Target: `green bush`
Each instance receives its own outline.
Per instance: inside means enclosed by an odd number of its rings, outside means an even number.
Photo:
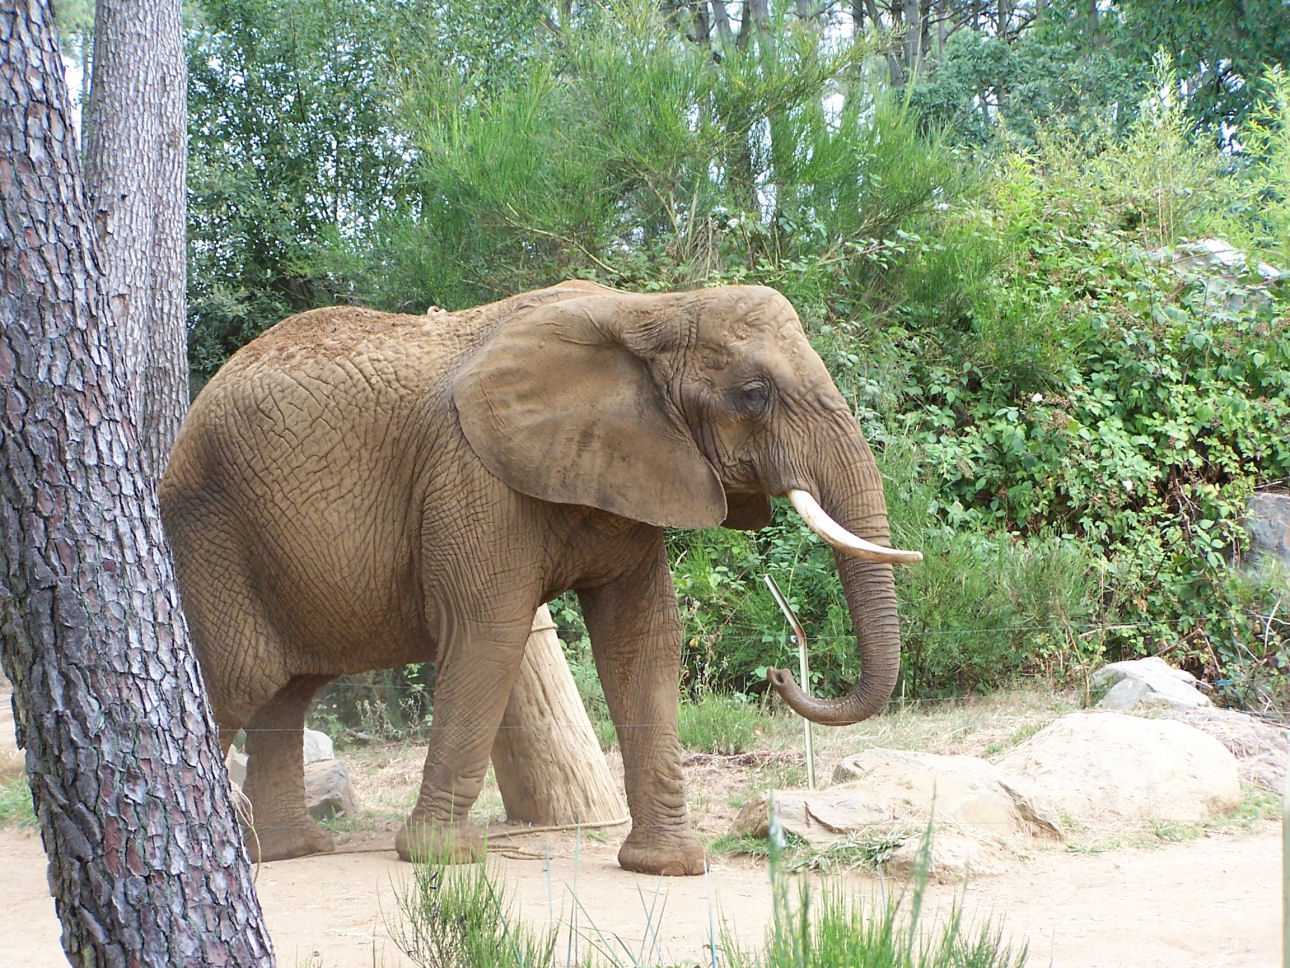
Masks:
[[[783,848],[776,845],[774,831],[769,848],[773,913],[762,949],[747,951],[732,937],[722,938],[729,968],[835,968],[840,965],[861,968],[1023,968],[1029,955],[1026,945],[1015,951],[1003,942],[1001,931],[987,923],[970,929],[957,900],[935,928],[929,929],[922,916],[933,830],[925,830],[920,861],[902,890],[878,901],[858,902],[836,882],[825,882],[816,895],[813,879],[798,879],[795,895],[790,889],[783,862]],[[885,848],[872,844],[880,853]]]
[[[415,204],[395,208],[362,238],[333,233],[309,258],[314,270],[331,278],[335,289],[375,304],[459,308],[580,275],[636,290],[687,288],[708,283],[747,281],[777,285],[810,312],[865,301],[872,274],[863,253],[884,250],[897,231],[959,191],[964,167],[935,137],[921,135],[907,107],[859,82],[860,65],[876,44],[864,34],[827,42],[780,7],[749,43],[722,49],[719,57],[674,29],[655,3],[580,9],[576,44],[535,36],[520,70],[493,70],[491,56],[480,50],[457,51],[455,56],[414,58],[401,109],[414,140],[416,164],[406,187]]]
[[[679,709],[678,733],[681,747],[698,752],[731,755],[741,753],[750,748],[756,740],[763,711],[758,704],[739,694],[716,694],[708,693],[694,701],[682,702]]]
[[[23,776],[12,780],[0,787],[0,827],[34,828],[36,824],[31,790],[27,778]]]
[[[921,465],[914,473],[936,489],[929,507],[935,519],[1000,549],[1036,538],[1067,550],[1052,574],[1088,572],[1079,584],[1095,607],[1087,616],[1107,628],[1099,643],[1115,655],[1163,652],[1213,679],[1227,679],[1238,659],[1248,666],[1255,616],[1270,614],[1275,599],[1266,587],[1239,586],[1229,567],[1244,557],[1244,509],[1252,488],[1290,476],[1290,295],[1284,282],[1266,281],[1257,273],[1188,262],[1187,240],[1213,229],[1234,187],[1214,151],[1187,143],[1181,111],[1167,102],[1145,107],[1126,142],[1089,145],[1049,140],[1033,153],[1003,160],[982,207],[962,213],[998,257],[994,280],[970,273],[970,303],[937,346],[912,327],[888,329],[907,368],[904,414],[894,432]],[[970,671],[973,658],[1005,646],[964,639],[965,655],[945,655],[946,664]],[[921,567],[931,598],[946,606],[952,581],[937,581],[942,562]],[[1285,641],[1274,627],[1259,650],[1276,669]],[[906,271],[925,278],[940,255],[916,253]],[[948,636],[955,626],[938,610],[926,629]],[[915,616],[912,667],[922,667]],[[963,584],[965,596],[985,601],[987,590]],[[969,566],[946,568],[946,576],[973,574]]]

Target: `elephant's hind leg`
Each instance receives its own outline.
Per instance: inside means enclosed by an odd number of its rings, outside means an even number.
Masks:
[[[246,727],[247,775],[244,791],[251,802],[254,820],[253,831],[247,834],[247,848],[253,859],[266,861],[334,850],[333,836],[317,826],[306,810],[303,762],[303,737],[304,719],[313,696],[330,678],[325,676],[295,676],[252,716]]]

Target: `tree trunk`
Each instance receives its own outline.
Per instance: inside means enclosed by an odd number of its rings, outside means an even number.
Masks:
[[[883,48],[888,62],[890,84],[894,88],[900,88],[905,84],[906,78],[900,55],[890,43],[885,43]],[[872,30],[881,30],[884,26],[884,21],[875,0],[864,0]],[[904,0],[895,0],[895,4],[888,12],[892,21],[892,30],[898,33],[900,22],[899,14],[903,7]]]
[[[49,866],[49,879],[69,960],[78,965],[273,965],[271,950],[229,797],[227,781],[163,542],[155,492],[128,411],[109,298],[69,121],[63,68],[48,0],[0,0],[0,430],[0,658],[14,686],[15,718]],[[152,222],[184,216],[157,211]]]
[[[721,45],[734,44],[734,33],[724,0],[712,0],[710,8],[717,38]]]
[[[521,668],[492,750],[493,766],[509,820],[547,826],[627,820],[619,786],[611,776],[570,673],[547,606],[543,605],[536,614]]]
[[[920,0],[904,0],[902,20],[904,28],[903,37],[903,83],[909,83],[920,73],[923,48],[923,31],[924,27]]]
[[[180,4],[147,0],[98,0],[95,20],[91,86],[85,116],[85,180],[114,322],[111,335],[119,349],[120,379],[127,390],[126,412],[135,423],[149,481],[158,481],[188,403],[188,374],[185,317],[185,259],[186,63],[184,58]]]

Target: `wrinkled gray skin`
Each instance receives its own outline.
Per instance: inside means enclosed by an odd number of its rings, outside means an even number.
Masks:
[[[466,817],[479,792],[536,607],[568,589],[577,591],[623,756],[632,826],[618,857],[627,869],[662,874],[700,874],[706,857],[686,814],[676,722],[682,627],[664,551],[663,526],[761,528],[769,518],[769,496],[804,488],[850,531],[885,546],[888,528],[880,477],[867,444],[787,301],[770,288],[735,287],[676,294],[638,295],[574,281],[459,313],[399,317],[346,306],[312,311],[285,320],[236,353],[201,392],[183,426],[160,490],[164,520],[176,560],[182,596],[224,746],[246,727],[250,765],[245,790],[252,801],[262,859],[330,850],[330,839],[305,813],[301,756],[303,718],[315,690],[336,676],[437,658],[434,716],[420,796],[396,843],[401,854],[461,861],[479,856],[483,844]],[[793,707],[816,721],[841,724],[862,720],[885,705],[898,673],[899,646],[891,566],[839,556],[838,563],[861,653],[864,676],[849,697],[829,702],[810,700],[785,673],[774,681]]]

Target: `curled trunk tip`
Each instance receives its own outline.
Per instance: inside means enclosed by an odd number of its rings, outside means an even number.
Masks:
[[[860,722],[874,715],[885,706],[888,696],[866,698],[855,693],[837,700],[822,700],[811,697],[799,686],[791,672],[786,669],[767,669],[766,674],[772,686],[790,708],[807,720],[820,725],[843,726]]]

